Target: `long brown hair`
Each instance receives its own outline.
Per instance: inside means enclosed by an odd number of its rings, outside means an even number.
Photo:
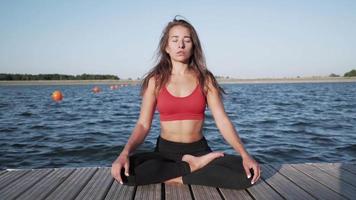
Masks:
[[[171,74],[172,66],[171,60],[169,54],[165,50],[168,43],[169,33],[170,29],[175,26],[180,25],[185,27],[190,30],[191,38],[193,43],[192,54],[190,58],[188,68],[194,71],[197,76],[200,85],[203,89],[204,95],[207,96],[207,91],[204,89],[206,85],[206,81],[210,78],[213,85],[217,89],[219,93],[219,97],[222,98],[222,93],[226,94],[224,90],[220,86],[216,80],[213,74],[207,69],[206,64],[205,57],[199,40],[198,35],[194,28],[190,23],[185,20],[181,19],[177,19],[177,15],[173,20],[167,24],[163,31],[156,54],[157,58],[157,63],[145,76],[142,82],[141,90],[140,94],[142,97],[144,93],[148,86],[149,78],[154,77],[156,81],[155,91],[159,91],[169,80]]]

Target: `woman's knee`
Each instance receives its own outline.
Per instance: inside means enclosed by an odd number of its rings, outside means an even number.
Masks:
[[[248,178],[243,168],[244,167],[239,167],[225,166],[225,162],[222,166],[221,162],[220,164],[212,164],[195,172],[189,174],[183,177],[183,184],[193,184],[211,186],[216,187],[236,189],[242,189],[250,187],[252,185],[251,183],[252,177]]]

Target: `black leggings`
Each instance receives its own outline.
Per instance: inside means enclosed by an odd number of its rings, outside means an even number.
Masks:
[[[179,143],[166,140],[158,136],[155,152],[139,153],[130,156],[130,162],[129,175],[127,178],[124,174],[124,169],[122,169],[121,174],[124,184],[129,185],[143,185],[148,184],[161,183],[167,180],[182,176],[183,184],[190,184],[210,186],[223,188],[240,189],[244,189],[251,186],[251,181],[253,176],[253,172],[251,169],[250,171],[252,175],[250,179],[248,179],[243,167],[241,157],[238,156],[225,154],[224,157],[218,157],[202,168],[191,173],[189,165],[187,162],[182,161],[183,154],[188,154],[196,156],[200,156],[212,152],[204,137],[199,141],[191,143]]]

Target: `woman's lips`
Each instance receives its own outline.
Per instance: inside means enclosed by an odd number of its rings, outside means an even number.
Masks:
[[[184,55],[186,54],[182,51],[180,51],[175,54],[179,55]]]

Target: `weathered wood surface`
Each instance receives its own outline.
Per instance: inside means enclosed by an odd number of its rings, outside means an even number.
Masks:
[[[161,199],[173,200],[190,199],[201,200],[212,199],[245,199],[243,200],[261,199],[356,199],[356,163],[309,163],[305,164],[262,164],[262,175],[260,181],[253,186],[243,190],[237,190],[194,185],[178,185],[156,184],[135,187],[120,185],[111,177],[110,168],[106,167],[76,168],[31,169],[7,170],[0,171],[0,200],[21,199],[31,200],[54,199],[101,199],[109,200],[118,199],[150,199],[154,200]]]

